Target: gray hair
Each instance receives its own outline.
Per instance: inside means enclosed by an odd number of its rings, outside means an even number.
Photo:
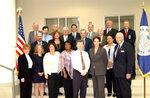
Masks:
[[[63,27],[63,30],[67,29],[65,30],[69,31],[69,28],[67,27]]]
[[[87,33],[86,29],[81,29],[80,32],[85,31],[83,32]]]
[[[34,27],[34,25],[38,25],[39,26],[37,22],[34,22],[33,25]]]
[[[108,21],[110,21],[113,25],[113,22],[111,20],[107,20],[106,23],[106,25]]]
[[[124,38],[124,36],[122,32],[118,32],[118,34],[117,32],[115,37],[118,35],[122,35],[120,36]]]

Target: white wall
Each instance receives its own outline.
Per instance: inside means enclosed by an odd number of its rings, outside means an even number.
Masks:
[[[0,40],[0,46],[1,44],[0,51],[0,65],[3,65],[7,67],[12,68],[15,66],[16,66],[15,63],[16,62],[15,59],[16,55],[15,52],[16,46],[15,48],[16,44],[16,3],[15,1],[17,0],[3,0],[3,1],[1,0],[0,3],[0,13],[2,13],[4,14],[1,14],[0,21],[0,31],[1,29],[0,35],[1,33]],[[0,68],[0,83],[2,83],[11,82],[12,80],[11,75],[12,77],[12,75],[11,71],[5,69],[1,67]]]
[[[95,26],[95,31],[97,31],[97,28],[100,27],[104,27],[104,16],[111,15],[135,15],[135,29],[138,36],[139,28],[139,26],[141,18],[142,12],[142,1],[144,0],[17,0],[17,7],[19,7],[19,6],[23,8],[23,20],[25,35],[27,41],[28,39],[28,34],[32,29],[32,25],[35,21],[39,23],[41,29],[42,26],[45,25],[45,18],[58,17],[64,17],[79,16],[80,18],[80,28],[84,28],[87,29],[87,25],[89,21],[93,21],[93,22]],[[145,0],[145,7],[147,11],[148,18],[150,18],[150,0]]]

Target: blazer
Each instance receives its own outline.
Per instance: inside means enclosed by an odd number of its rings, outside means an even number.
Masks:
[[[73,49],[74,45],[74,37],[72,35],[68,34],[68,37],[67,42],[68,40],[71,44],[71,48]],[[65,50],[65,44],[64,46],[65,41],[64,40],[63,35],[61,36],[62,46],[62,51]]]
[[[74,39],[74,40],[78,40],[81,39],[80,34],[81,33],[76,32],[76,37]],[[73,36],[71,37],[74,37],[72,34],[73,33],[68,34]]]
[[[29,32],[28,43],[31,47],[31,45],[32,43],[36,41],[35,40],[34,31],[30,31],[32,32]],[[43,32],[41,31],[37,31],[40,32],[43,34]]]
[[[88,38],[85,38],[84,51],[88,52],[89,54],[89,51],[92,46],[92,40]]]
[[[108,62],[106,50],[104,48],[100,47],[98,49],[96,55],[94,52],[94,47],[89,50],[89,54],[91,62],[90,73],[92,75],[105,75],[106,73],[107,66]]]
[[[70,36],[71,35],[74,39],[73,46],[74,44],[73,49],[74,50],[78,49],[76,47],[76,41],[80,39],[81,39],[80,33],[77,32],[76,35],[75,39],[71,32],[69,35]]]
[[[18,61],[18,71],[19,69],[18,79],[25,78],[29,76],[28,72],[27,74],[28,68],[28,62],[26,57],[25,54],[23,54],[19,56]],[[32,55],[29,55],[31,58],[32,60]]]
[[[134,47],[135,45],[134,44],[136,39],[136,35],[134,30],[130,29],[128,29],[127,38],[125,36],[125,30],[123,29],[119,32],[122,32],[124,36],[124,40],[129,43]]]
[[[109,33],[108,35],[107,33],[107,29],[104,30],[104,36],[112,35],[111,36],[113,37],[114,41],[115,44],[116,42],[115,37],[117,32],[119,31],[117,30],[113,28],[112,28]]]
[[[35,46],[39,43],[36,41],[32,43],[31,46],[30,54],[34,54],[34,50]],[[44,52],[47,53],[47,44],[48,46],[47,42],[43,41],[42,40],[42,45],[44,49]]]
[[[96,36],[97,36],[99,35],[95,32],[92,32],[92,35],[90,37],[89,33],[91,32],[88,32],[87,37],[88,38],[92,40],[93,42],[93,38]]]
[[[126,78],[126,75],[127,73],[132,75],[133,67],[133,61],[134,63],[133,59],[134,55],[133,53],[133,49],[132,46],[128,43],[124,41],[118,52],[116,58],[115,56],[115,52],[118,46],[118,45],[115,46],[114,57],[114,66],[113,68],[115,77],[118,78]]]

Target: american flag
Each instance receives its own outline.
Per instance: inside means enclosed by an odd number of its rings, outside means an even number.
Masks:
[[[23,45],[25,44],[25,40],[23,28],[22,19],[20,14],[19,17],[19,24],[18,33],[17,42],[16,55],[16,68],[18,73],[18,63],[17,60],[18,62],[18,57],[23,54]]]

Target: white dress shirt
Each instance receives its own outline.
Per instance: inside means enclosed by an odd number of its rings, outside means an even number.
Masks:
[[[37,32],[38,35],[39,31],[38,31],[34,31],[34,38],[36,36],[36,32]]]
[[[47,42],[48,44],[49,40],[52,40],[53,39],[51,35],[48,34],[44,35],[43,33],[43,37],[42,40]]]
[[[80,72],[81,73],[88,72],[90,65],[90,61],[88,53],[84,51],[82,51],[82,54],[85,66],[85,70],[82,69],[82,64],[80,51],[78,50],[77,50],[72,54],[71,58],[73,69],[74,69]]]
[[[112,48],[109,48],[108,44],[103,47],[106,51],[107,53],[108,61],[113,62],[114,58],[113,54],[114,56],[114,51],[116,44],[113,43],[111,46],[111,47]],[[110,50],[110,57],[108,53],[109,49],[110,49]],[[113,68],[113,65],[111,68],[107,68],[108,71],[110,69]]]
[[[126,29],[124,29],[125,34],[126,32],[126,30],[127,30],[128,33],[128,29]]]
[[[68,35],[64,36],[66,35],[63,35],[64,41],[65,43],[68,39]]]
[[[33,63],[29,55],[25,54],[26,57],[28,62],[28,68],[32,68],[33,64]]]
[[[74,37],[75,40],[77,32],[72,32],[72,36]]]
[[[124,42],[124,39],[119,45],[118,43],[118,47],[116,49],[115,54],[115,58],[116,56],[117,50],[120,44],[120,50]]]
[[[88,38],[91,38],[93,32],[89,32],[88,34]]]
[[[59,59],[60,53],[59,52],[55,52],[55,55],[51,55],[49,51],[48,53],[46,53],[43,60],[44,72],[47,76],[47,74],[51,75],[53,73],[58,73]]]
[[[107,28],[107,33],[108,33],[108,31],[110,32],[112,28]],[[109,30],[108,29],[109,29]]]

